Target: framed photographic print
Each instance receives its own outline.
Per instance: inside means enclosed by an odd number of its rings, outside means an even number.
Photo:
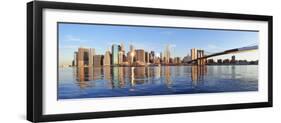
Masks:
[[[99,118],[144,115],[176,113],[219,110],[266,107],[272,107],[272,16],[225,13],[179,10],[102,5],[90,4],[37,1],[27,3],[27,120],[35,122]]]

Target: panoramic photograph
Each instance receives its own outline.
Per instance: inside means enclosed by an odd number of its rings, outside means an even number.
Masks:
[[[191,94],[230,93],[258,91],[258,75],[259,53],[258,47],[259,41],[259,32],[254,30],[238,30],[172,27],[143,26],[131,25],[120,25],[77,23],[59,22],[57,27],[58,35],[58,69],[58,93],[57,100],[68,99],[99,98],[118,97],[145,96]]]

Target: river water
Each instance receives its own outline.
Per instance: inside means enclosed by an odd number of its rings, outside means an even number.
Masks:
[[[183,94],[206,93],[231,92],[254,91],[258,91],[258,65],[213,65],[209,66],[165,66],[143,67],[91,67],[79,68],[73,67],[63,68],[59,68],[58,87],[58,99],[66,99],[89,98],[111,97],[130,96],[164,95],[173,94]]]

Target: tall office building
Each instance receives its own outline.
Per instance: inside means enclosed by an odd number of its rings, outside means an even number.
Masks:
[[[112,47],[112,56],[111,61],[112,59],[112,65],[117,65],[120,63],[118,62],[119,58],[118,60],[119,51],[120,47],[119,49],[119,45],[113,44]]]
[[[118,56],[118,63],[121,64],[123,63],[124,57],[124,52],[123,51],[119,51]]]
[[[154,63],[155,59],[154,61],[155,57],[155,53],[156,52],[152,51],[151,50],[150,55],[149,61],[152,63]]]
[[[78,52],[75,51],[74,54],[74,61],[73,59],[74,63],[73,66],[77,66],[78,64],[77,65],[78,61]]]
[[[121,44],[118,55],[119,59],[118,57],[118,63],[121,64],[124,62],[125,62],[125,47],[123,43],[121,43]]]
[[[89,64],[89,49],[85,48],[78,48],[78,67],[82,67],[90,65]]]
[[[120,47],[122,48],[120,50],[124,52],[125,52],[125,48],[123,43],[122,42]]]
[[[135,56],[136,61],[141,62],[145,62],[145,53],[143,49],[138,49],[136,50],[135,51],[136,55]]]
[[[89,56],[89,65],[87,66],[91,66],[89,67],[93,66],[94,62],[93,64],[94,60],[93,62],[93,57],[95,54],[95,49],[94,48],[90,48],[89,51],[88,56],[89,54],[88,58]]]
[[[135,59],[135,54],[136,56],[135,50],[133,46],[134,45],[130,45],[130,50],[127,54],[128,63],[130,64],[130,65],[134,63]]]
[[[145,52],[145,62],[148,63],[149,63],[149,60],[150,56],[149,58],[150,54],[149,52]]]
[[[94,62],[93,66],[95,67],[99,67],[103,65],[103,60],[104,56],[102,55],[94,55]]]
[[[165,64],[170,63],[171,52],[170,51],[170,45],[166,45],[164,53],[164,62],[167,63]]]
[[[134,51],[135,50],[133,45],[130,45],[130,51]]]
[[[111,65],[110,60],[111,62],[110,57],[110,51],[108,49],[105,53],[103,63],[104,66],[110,66]]]
[[[197,49],[193,48],[191,50],[191,60],[197,59]]]

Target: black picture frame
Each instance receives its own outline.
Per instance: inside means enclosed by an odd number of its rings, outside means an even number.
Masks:
[[[240,14],[227,13],[207,12],[197,11],[175,10],[168,9],[148,8],[132,7],[120,6],[98,5],[88,4],[72,3],[54,2],[38,1],[34,1],[27,3],[27,120],[34,122],[57,121],[69,120],[88,119],[98,118],[117,117],[129,116],[146,115],[160,114],[179,113],[190,112],[209,111],[218,110],[241,109],[248,108],[271,107],[273,106],[272,83],[273,73],[272,75],[273,55],[272,42],[273,32],[273,16],[258,15]],[[42,91],[43,87],[42,80],[43,69],[42,64],[43,61],[42,50],[43,45],[42,40],[42,27],[42,19],[43,15],[42,10],[46,8],[55,9],[78,10],[95,11],[108,12],[131,13],[142,14],[159,15],[180,16],[212,18],[234,19],[245,20],[265,21],[268,22],[268,101],[264,102],[252,103],[230,104],[201,106],[181,107],[166,108],[133,110],[100,112],[86,113],[85,112],[70,114],[46,115],[42,114],[43,104],[43,98]]]

